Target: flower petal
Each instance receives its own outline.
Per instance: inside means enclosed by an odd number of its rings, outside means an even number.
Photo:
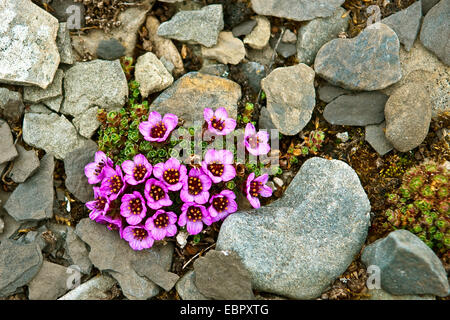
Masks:
[[[216,110],[214,113],[215,117],[219,119],[224,120],[228,118],[228,113],[226,109],[227,108],[221,107],[217,109]]]
[[[210,122],[210,120],[213,116],[214,115],[214,111],[210,108],[205,108],[203,113],[204,117],[204,120],[208,122]]]
[[[268,197],[272,196],[273,191],[269,186],[265,185],[263,185],[260,189],[259,194],[263,197]]]
[[[191,235],[195,235],[201,232],[203,228],[203,222],[201,221],[193,222],[189,221],[188,223],[187,221],[187,230]]]
[[[226,165],[225,164],[224,169],[222,176],[222,181],[226,182],[227,181],[232,180],[236,175],[236,169],[231,165]]]

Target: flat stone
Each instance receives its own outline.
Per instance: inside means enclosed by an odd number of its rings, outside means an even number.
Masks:
[[[233,250],[240,256],[244,265],[251,275],[253,289],[296,299],[312,299],[320,296],[332,282],[344,272],[359,252],[366,239],[370,220],[370,203],[354,170],[344,162],[337,160],[331,160],[315,157],[306,161],[288,187],[283,197],[267,206],[262,207],[256,211],[238,212],[228,217],[221,226],[215,250]]]
[[[139,90],[141,94],[144,98],[152,93],[159,92],[170,86],[173,82],[173,78],[172,76],[161,62],[156,55],[150,52],[148,52],[138,58],[136,63],[135,70],[135,79],[139,84]]]
[[[386,137],[385,132],[386,125],[384,121],[381,124],[369,125],[365,127],[365,139],[375,150],[381,157],[393,149],[392,145]]]
[[[320,85],[318,89],[318,93],[319,99],[327,103],[329,103],[338,97],[343,95],[346,94],[351,94],[351,91],[338,87],[328,84],[323,84],[325,85]]]
[[[33,104],[28,107],[25,111],[26,114],[31,113],[42,114],[51,115],[52,113],[52,111],[43,104],[41,103],[37,103],[39,104]]]
[[[108,294],[106,292],[110,290],[117,282],[115,279],[104,274],[93,278],[82,284],[69,292],[57,300],[104,300],[108,298]]]
[[[4,225],[3,230],[4,231],[0,233],[0,242],[10,238],[20,227],[20,223],[10,216],[3,207],[9,198],[11,193],[9,192],[5,192],[2,190],[0,190],[0,219],[2,219]],[[1,172],[1,167],[0,170]]]
[[[436,296],[426,295],[421,296],[415,295],[393,295],[381,289],[372,289],[374,290],[369,290],[368,293],[369,297],[367,298],[362,298],[362,300],[436,300]]]
[[[289,29],[286,29],[284,33],[281,41],[285,43],[296,43],[297,41],[297,35]]]
[[[25,106],[22,101],[22,96],[20,92],[15,91],[11,91],[5,88],[0,88],[0,118],[4,119],[8,121],[17,122],[19,121],[24,111]]]
[[[228,112],[229,117],[236,119],[237,113],[237,104],[241,96],[241,90],[238,84],[230,80],[215,76],[196,72],[190,72],[177,80],[154,100],[150,108],[163,114],[168,113],[173,113],[186,121],[187,127],[195,121],[203,118],[203,111],[206,105],[214,110],[221,107],[225,107]]]
[[[67,155],[64,160],[64,166],[66,175],[65,186],[77,199],[84,203],[93,200],[94,196],[92,187],[89,183],[84,173],[84,167],[89,163],[94,161],[95,152],[98,151],[98,147],[96,143],[90,140],[85,146],[74,150]]]
[[[428,11],[440,1],[441,0],[421,0],[422,4],[422,12],[424,15],[427,14]]]
[[[351,90],[362,90],[371,91],[385,88],[394,83],[398,82],[402,76],[400,65],[399,52],[399,41],[397,36],[394,31],[384,24],[376,23],[363,30],[357,37],[350,39],[334,39],[324,45],[317,54],[314,64],[315,70],[317,74],[332,84]],[[384,70],[380,74],[379,70]]]
[[[241,23],[233,28],[232,31],[233,36],[238,37],[247,35],[252,32],[252,31],[257,24],[257,21],[255,20],[248,20]]]
[[[277,36],[271,36],[270,40],[269,41],[271,47],[275,49],[276,47],[276,52],[280,55],[285,59],[296,54],[297,52],[297,48],[295,43],[287,43],[280,41],[278,44],[278,40],[280,36],[280,34],[275,35]]]
[[[363,263],[367,266],[376,265],[380,270],[380,274],[381,288],[389,293],[397,295],[424,294],[436,295],[442,297],[444,297],[450,294],[450,289],[446,272],[440,260],[430,248],[416,236],[407,230],[397,230],[390,233],[387,237],[378,240],[365,248],[361,258]]]
[[[185,11],[181,11],[176,14],[168,21],[161,24],[158,29],[157,34],[160,36],[190,43],[201,44],[207,47],[213,46],[217,43],[219,32],[223,30],[224,26],[222,5],[208,5],[199,10]]]
[[[64,76],[64,72],[60,69],[58,69],[55,74],[53,81],[45,90],[39,87],[34,86],[24,87],[24,102],[37,103],[49,99],[57,97],[62,95],[62,84]]]
[[[425,139],[429,129],[431,118],[431,110],[432,112],[431,102],[426,89],[422,83],[411,82],[401,87],[390,96],[385,107],[386,129],[386,138],[391,142],[395,149],[401,152],[406,152],[411,150],[420,145]]]
[[[425,47],[432,52],[443,62],[448,66],[450,65],[450,21],[449,17],[450,7],[450,2],[447,0],[442,0],[428,11],[423,21],[420,36],[420,40]]]
[[[39,159],[35,151],[31,150],[27,151],[21,145],[17,145],[16,148],[18,152],[18,157],[14,161],[13,167],[10,172],[9,176],[13,181],[17,183],[21,183],[25,182],[28,177],[32,175],[36,172],[40,165]]]
[[[56,43],[56,38],[59,26],[57,20],[50,14],[33,3],[27,0],[4,0],[1,5],[0,16],[0,20],[2,24],[0,28],[0,39],[2,39],[0,47],[0,82],[5,83],[23,85],[35,85],[45,89],[52,81],[59,64],[60,60],[58,49]]]
[[[17,288],[21,287],[29,283],[35,276],[41,268],[43,261],[41,250],[36,244],[19,244],[12,240],[5,240],[0,243],[0,297],[5,297],[15,292]]]
[[[266,77],[266,73],[264,65],[261,64],[256,62],[251,61],[249,62],[243,63],[239,65],[239,66],[241,70],[245,75],[247,77],[249,86],[252,88],[255,93],[259,93],[261,89],[261,80]]]
[[[354,95],[341,95],[331,102],[326,106],[323,113],[324,117],[330,124],[337,125],[359,126],[363,126],[371,124],[378,124],[383,122],[385,105],[389,97],[379,92],[364,92],[362,93],[358,93]]]
[[[63,98],[63,96],[58,96],[60,97],[51,98],[47,100],[42,101],[43,104],[50,109],[56,112],[60,112],[58,111],[60,110]]]
[[[275,52],[273,48],[269,45],[268,45],[261,50],[258,50],[250,48],[247,49],[247,57],[249,61],[256,62],[265,66],[267,70],[271,65],[276,53]]]
[[[228,66],[224,64],[217,64],[213,63],[215,64],[203,64],[202,68],[198,71],[201,73],[207,74],[224,78],[228,78],[230,71]]]
[[[207,297],[200,293],[200,292],[195,285],[195,273],[196,272],[192,271],[187,272],[184,276],[180,278],[176,285],[176,290],[182,300],[211,300],[211,299]]]
[[[251,47],[251,48],[259,50],[263,49],[268,43],[270,38],[271,32],[270,21],[265,17],[261,16],[257,16],[253,19],[255,19],[257,23],[253,30],[249,34],[245,36],[243,42]]]
[[[121,239],[118,232],[110,231],[103,225],[97,223],[87,218],[80,221],[77,225],[76,230],[77,235],[85,242],[89,245],[90,249],[89,257],[93,264],[101,271],[105,270],[114,278],[117,280],[124,294],[128,299],[139,300],[144,300],[155,296],[160,292],[159,288],[156,284],[144,277],[139,276],[134,270],[131,265],[132,261],[141,260],[149,263],[158,263],[165,270],[169,270],[172,261],[173,249],[173,245],[169,243],[165,245],[154,245],[150,250],[134,251],[125,240]]]
[[[86,138],[90,139],[98,129],[101,123],[97,120],[98,108],[96,107],[92,107],[73,119],[72,122],[74,126],[77,130],[80,135]]]
[[[101,40],[98,45],[96,54],[99,58],[107,60],[115,60],[120,58],[125,55],[125,48],[117,39],[113,38],[112,39],[106,40]]]
[[[85,243],[76,235],[72,227],[67,227],[67,232],[65,240],[64,249],[64,258],[68,260],[71,265],[75,265],[79,267],[81,273],[88,275],[91,273],[92,267],[92,263],[89,258],[89,252],[87,248]]]
[[[317,18],[300,27],[298,31],[297,50],[297,57],[300,62],[309,65],[313,63],[320,48],[328,42],[338,37],[339,34],[348,30],[350,15],[348,15],[344,18],[341,16],[347,11],[342,8],[338,8],[330,17],[324,18]]]
[[[137,273],[139,275],[147,278],[162,288],[167,292],[171,290],[175,285],[179,278],[179,276],[173,273],[165,271],[160,265],[156,263],[150,264],[146,261],[142,260],[137,260],[132,262],[132,267]]]
[[[9,126],[7,122],[1,119],[0,120],[0,164],[2,164],[10,161],[14,159],[18,156],[18,153],[14,144],[13,137]]]
[[[274,70],[265,78],[261,82],[262,88],[266,94],[267,98],[267,109],[275,126],[282,134],[289,135],[294,135],[300,132],[304,128],[311,118],[315,103],[314,72],[311,68],[304,64],[299,64],[289,67],[281,67]]]
[[[29,292],[28,296],[30,300],[56,300],[60,296],[64,294],[68,290],[67,285],[67,281],[70,275],[67,271],[67,268],[57,264],[46,261],[44,261],[41,268],[37,274],[29,284],[28,286]]]
[[[240,63],[244,58],[246,54],[245,47],[243,43],[240,39],[234,37],[232,33],[227,31],[227,32],[219,32],[218,40],[216,45],[210,48],[202,47],[201,51],[203,57],[216,60],[224,64],[231,64],[235,65]]]
[[[270,132],[270,130],[275,129],[277,129],[276,128],[272,121],[270,113],[268,112],[266,107],[262,107],[260,112],[259,123],[259,129],[263,130],[267,130],[267,132]]]
[[[195,279],[195,285],[202,294],[208,297],[218,300],[253,300],[254,298],[249,272],[246,270],[239,257],[235,252],[227,252],[211,250],[201,257],[194,261]]]
[[[252,8],[257,14],[269,16],[273,16],[298,21],[306,21],[311,20],[317,17],[327,17],[332,15],[339,6],[343,4],[345,0],[286,0],[282,1],[276,0],[251,0]]]
[[[54,195],[53,182],[54,160],[52,155],[46,154],[41,160],[39,170],[25,182],[19,185],[13,192],[4,206],[4,209],[17,221],[41,220],[53,217],[53,201]]]
[[[74,63],[74,56],[73,56],[71,40],[70,33],[66,22],[61,22],[63,23],[59,23],[59,27],[56,40],[60,56],[60,62],[66,64],[70,65]]]

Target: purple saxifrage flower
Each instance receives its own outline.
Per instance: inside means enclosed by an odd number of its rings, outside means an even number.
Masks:
[[[246,196],[252,206],[256,209],[260,207],[260,203],[259,196],[266,197],[270,197],[272,194],[272,189],[268,186],[266,184],[268,180],[268,174],[261,175],[260,177],[256,178],[253,172],[248,176],[246,183]]]
[[[99,215],[95,221],[98,223],[106,225],[109,230],[118,230],[119,232],[120,237],[123,238],[123,226],[122,219],[120,215],[115,216],[103,215]]]
[[[183,180],[186,178],[187,170],[185,166],[181,164],[179,160],[175,158],[170,158],[164,163],[159,163],[154,166],[153,171],[153,175],[165,184],[170,191],[177,191],[181,189],[183,185]]]
[[[246,148],[249,153],[255,156],[267,154],[270,150],[270,147],[268,143],[269,139],[269,134],[265,131],[260,131],[257,133],[255,128],[252,123],[247,123],[244,134],[244,144]]]
[[[121,200],[120,213],[123,217],[125,217],[128,224],[133,225],[137,225],[145,218],[147,211],[144,198],[142,196],[138,191],[135,191],[131,194],[124,194]]]
[[[126,184],[124,180],[122,171],[119,165],[116,165],[116,168],[114,169],[110,167],[104,167],[104,173],[105,175],[102,181],[101,185],[100,190],[103,194],[108,196],[111,201],[116,199],[124,191]]]
[[[229,190],[224,190],[217,194],[212,196],[209,202],[212,205],[207,209],[210,215],[212,220],[212,222],[216,222],[220,220],[224,220],[228,215],[237,211],[238,206],[235,200],[236,196],[233,191]]]
[[[176,115],[169,113],[162,118],[158,112],[154,111],[149,114],[148,121],[141,122],[139,126],[139,130],[143,136],[145,140],[152,142],[162,142],[166,141],[170,133],[175,129],[178,124],[178,118]]]
[[[159,209],[163,207],[173,205],[168,194],[168,189],[164,183],[158,180],[152,178],[146,181],[144,194],[147,200],[147,204],[151,209],[155,210]]]
[[[236,125],[236,120],[228,117],[228,113],[224,107],[220,107],[215,111],[209,108],[204,108],[204,118],[208,125],[208,130],[213,133],[217,135],[226,135],[230,133],[235,129]]]
[[[104,168],[107,167],[111,167],[113,166],[113,162],[110,158],[106,156],[104,152],[98,150],[95,154],[95,161],[86,165],[84,170],[85,174],[85,175],[88,179],[88,183],[91,184],[96,184],[102,181],[104,177]]]
[[[205,174],[203,173],[201,169],[196,168],[192,168],[189,173],[185,178],[183,182],[183,187],[180,192],[180,197],[183,202],[195,202],[199,204],[203,204],[207,202],[209,198],[209,191],[208,191],[211,187],[212,183],[211,179]]]
[[[90,210],[89,216],[91,220],[95,220],[101,215],[103,216],[108,212],[110,204],[110,201],[107,196],[104,196],[101,192],[99,187],[93,187],[94,195],[95,200],[86,203],[86,207]]]
[[[211,225],[212,223],[211,216],[210,218],[209,213],[204,206],[197,204],[193,202],[184,203],[181,209],[182,213],[179,217],[178,222],[179,226],[186,226],[187,230],[191,235],[195,235],[199,233],[203,230],[203,223],[207,225]]]
[[[127,160],[122,163],[122,168],[125,173],[124,181],[128,184],[133,185],[137,185],[145,181],[151,175],[152,171],[152,166],[144,155],[138,153],[131,162],[131,160]]]
[[[228,181],[232,179],[236,176],[236,171],[233,165],[234,159],[233,153],[228,150],[219,150],[209,149],[205,155],[205,159],[202,163],[203,172],[207,174],[215,184],[224,181],[224,182]]]
[[[152,236],[156,240],[163,240],[166,236],[170,237],[175,235],[177,231],[176,223],[178,218],[176,214],[172,212],[166,212],[163,210],[157,210],[155,214],[146,221],[145,226],[146,229],[149,230]]]
[[[135,226],[130,226],[126,227],[123,231],[123,239],[129,242],[130,247],[134,250],[141,250],[150,248],[153,246],[154,240],[151,235],[150,232],[140,225]]]

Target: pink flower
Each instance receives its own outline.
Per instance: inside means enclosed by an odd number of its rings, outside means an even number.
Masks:
[[[102,181],[104,177],[104,168],[107,167],[111,167],[113,166],[113,162],[110,158],[106,156],[104,152],[98,150],[95,154],[95,161],[86,165],[84,170],[85,174],[85,175],[88,179],[88,183],[91,184],[96,184]]]
[[[124,179],[128,184],[133,185],[137,185],[145,181],[151,175],[152,171],[152,166],[144,155],[140,154],[136,154],[132,162],[131,160],[127,160],[122,163],[122,168],[125,173]]]
[[[180,197],[183,202],[195,202],[199,204],[203,204],[207,202],[209,198],[209,191],[208,191],[211,187],[212,183],[211,179],[205,174],[200,170],[202,169],[192,168],[189,173],[185,178],[183,182],[183,186],[180,192]]]
[[[164,183],[158,180],[152,178],[146,181],[145,187],[144,194],[147,200],[147,204],[151,209],[156,210],[162,208],[160,207],[169,206],[173,204],[169,197],[168,193],[168,189]]]
[[[215,184],[224,181],[224,182],[228,181],[232,179],[236,176],[236,171],[233,165],[234,161],[234,157],[232,152],[228,150],[219,150],[209,149],[205,155],[205,159],[202,163],[203,172],[207,174]]]
[[[170,133],[175,129],[178,124],[178,118],[176,115],[169,113],[164,116],[162,119],[161,116],[158,112],[154,111],[149,114],[148,121],[141,122],[139,126],[139,130],[143,136],[145,140],[153,142],[162,142],[166,141]]]
[[[267,154],[270,150],[270,147],[268,143],[269,139],[269,134],[265,131],[260,131],[256,134],[256,129],[252,123],[247,123],[244,134],[244,144],[248,152],[254,156],[263,155]]]
[[[106,225],[109,230],[118,230],[119,232],[120,237],[123,238],[123,224],[120,215],[114,217],[107,215],[101,215],[97,217],[95,221],[101,224],[102,224]]]
[[[123,231],[123,239],[129,242],[130,247],[134,250],[141,250],[150,248],[153,246],[154,240],[151,235],[149,231],[142,226],[138,225],[136,226],[130,226],[126,227]]]
[[[207,209],[210,215],[213,222],[216,222],[220,220],[224,220],[228,215],[237,211],[238,206],[235,200],[236,196],[233,191],[229,190],[224,190],[217,194],[212,196],[209,202],[212,205]]]
[[[90,219],[92,220],[96,220],[100,215],[104,216],[108,212],[110,205],[110,201],[107,196],[104,196],[101,192],[99,187],[93,187],[94,195],[95,200],[86,203],[86,207],[90,210],[92,210],[89,214]]]
[[[211,217],[210,217],[208,212],[204,206],[197,204],[193,202],[184,203],[181,209],[182,213],[179,217],[178,222],[179,226],[186,226],[187,230],[191,235],[195,235],[201,232],[203,228],[203,223],[207,225],[211,225],[212,223]]]
[[[236,120],[228,117],[228,113],[224,107],[220,107],[215,112],[209,108],[204,108],[204,118],[208,125],[208,130],[213,133],[217,135],[226,135],[230,133],[235,129],[236,125]]]
[[[145,224],[145,228],[151,232],[152,237],[156,240],[161,240],[166,237],[170,237],[175,235],[177,231],[176,223],[178,218],[176,214],[172,212],[166,212],[163,210],[157,210],[155,214],[147,220]]]
[[[123,178],[123,174],[121,169],[119,165],[116,165],[116,169],[109,167],[104,167],[104,178],[101,184],[100,190],[103,194],[108,196],[111,201],[116,199],[125,190],[126,184]]]
[[[153,171],[153,175],[161,181],[167,186],[170,191],[177,191],[181,189],[183,185],[183,180],[186,178],[187,170],[185,166],[181,164],[179,160],[175,158],[170,158],[164,163],[159,163],[154,166]]]
[[[259,196],[266,197],[270,197],[272,194],[272,190],[269,186],[265,185],[268,180],[268,174],[261,175],[261,176],[255,179],[255,174],[252,172],[248,177],[246,183],[246,196],[250,203],[254,208],[260,208],[260,203]]]
[[[131,194],[126,194],[122,197],[121,201],[120,212],[121,215],[126,218],[127,223],[131,225],[137,225],[145,218],[147,211],[144,198],[142,196],[138,191],[135,191]]]

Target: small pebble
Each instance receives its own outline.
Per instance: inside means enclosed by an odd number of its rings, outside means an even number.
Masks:
[[[335,134],[337,135],[335,136],[343,142],[347,142],[349,139],[349,137],[348,132],[344,132],[342,133]]]

